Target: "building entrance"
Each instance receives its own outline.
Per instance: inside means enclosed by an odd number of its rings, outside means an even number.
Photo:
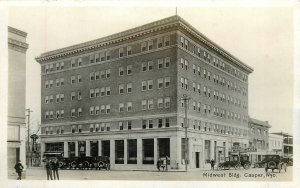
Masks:
[[[195,152],[196,154],[195,161],[196,159],[196,168],[199,168],[200,167],[199,160],[199,152]]]

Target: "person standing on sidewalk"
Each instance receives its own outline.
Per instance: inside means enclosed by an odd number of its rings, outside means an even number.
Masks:
[[[211,159],[210,163],[211,165],[211,170],[214,170],[215,163],[214,159]]]
[[[159,158],[157,161],[157,165],[156,163],[158,171],[160,171],[161,164],[161,160]]]
[[[57,180],[59,180],[59,176],[58,171],[59,163],[57,157],[52,163],[52,169],[54,181],[57,177]]]
[[[168,171],[168,159],[169,159],[167,155],[166,156],[166,160],[165,158],[166,162],[166,171]]]
[[[46,162],[46,166],[44,167],[46,167],[47,179],[48,181],[50,176],[51,181],[52,179],[52,169],[51,160],[48,160],[47,158]]]
[[[21,162],[21,160],[18,160],[18,161],[15,165],[14,167],[18,175],[18,176],[17,180],[21,180],[22,178],[22,172],[24,168]]]

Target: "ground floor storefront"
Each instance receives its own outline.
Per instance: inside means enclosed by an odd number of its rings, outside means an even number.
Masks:
[[[156,169],[157,161],[166,159],[169,160],[169,169],[184,169],[186,161],[185,160],[186,143],[184,131],[176,128],[165,131],[134,131],[118,133],[109,132],[111,133],[98,135],[85,133],[85,134],[74,136],[72,134],[66,135],[58,135],[56,138],[55,135],[41,137],[41,155],[42,157],[44,152],[60,152],[65,158],[74,157],[97,156],[108,156],[110,160],[110,165],[111,169],[121,170],[132,169]],[[224,161],[232,147],[232,145],[238,143],[242,146],[246,146],[248,142],[247,139],[240,137],[234,137],[230,135],[221,135],[202,133],[190,130],[188,133],[187,164],[189,169],[198,168],[204,168],[210,165],[210,160],[214,159],[217,163]]]

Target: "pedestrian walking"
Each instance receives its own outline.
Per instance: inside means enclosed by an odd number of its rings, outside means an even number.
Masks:
[[[18,160],[18,161],[15,165],[14,167],[18,175],[18,176],[17,180],[21,180],[22,178],[22,172],[24,168],[21,162],[21,160]]]
[[[157,168],[159,172],[160,170],[161,164],[161,160],[159,158],[157,161]]]
[[[54,181],[55,179],[59,180],[59,176],[58,171],[59,163],[57,157],[52,163],[52,169]]]
[[[48,160],[47,158],[46,162],[46,166],[44,167],[46,167],[47,179],[48,181],[50,177],[51,181],[52,179],[52,169],[51,160]]]
[[[214,170],[215,163],[214,159],[211,159],[210,163],[211,165],[211,170]]]

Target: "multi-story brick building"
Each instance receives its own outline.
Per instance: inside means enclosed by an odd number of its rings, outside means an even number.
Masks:
[[[14,166],[17,161],[21,160],[24,165],[25,163],[26,159],[25,152],[25,132],[26,128],[25,123],[25,103],[26,89],[25,91],[26,83],[26,52],[28,48],[28,44],[26,42],[27,33],[12,27],[8,27],[8,130],[7,145],[8,149],[7,153],[8,161],[8,173],[10,174],[15,172]]]
[[[226,156],[233,145],[248,147],[248,75],[254,70],[203,35],[179,16],[174,16],[106,37],[72,46],[44,53],[35,59],[41,64],[42,70],[42,110],[41,151],[58,151],[63,153],[65,157],[74,156],[92,156],[103,155],[110,156],[111,167],[120,169],[125,168],[154,168],[158,158],[167,156],[170,158],[171,168],[182,168],[185,148],[184,131],[184,104],[180,99],[184,94],[190,97],[188,108],[188,148],[189,168],[195,168],[204,167],[207,160],[214,159],[219,160]]]
[[[268,152],[269,148],[269,128],[271,128],[271,127],[268,122],[269,121],[263,121],[252,118],[250,118],[249,121],[249,149],[251,149],[250,154],[250,160],[253,162],[257,162],[263,160],[264,154],[265,156]]]

